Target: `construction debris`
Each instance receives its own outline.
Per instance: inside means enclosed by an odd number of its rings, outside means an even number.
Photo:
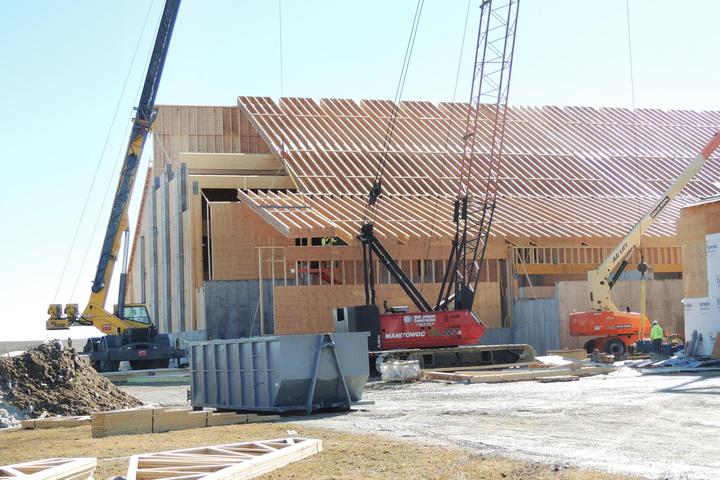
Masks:
[[[211,477],[215,480],[231,479],[237,480],[254,478],[322,451],[322,441],[314,439],[294,438],[277,439],[195,448],[131,456],[127,480],[158,480],[174,478],[197,479]]]
[[[381,377],[383,381],[406,382],[419,380],[420,376],[419,360],[400,361],[393,361],[385,362],[380,365]]]
[[[0,467],[0,479],[18,479],[49,480],[79,480],[92,479],[94,471],[97,465],[97,458],[52,458],[41,460],[4,466]]]
[[[92,415],[92,436],[96,438],[117,435],[156,433],[187,429],[224,425],[265,422],[280,419],[275,415],[239,414],[233,412],[217,413],[210,411],[195,411],[188,409],[141,408],[96,413]]]
[[[14,428],[20,426],[20,419],[25,416],[11,405],[7,404],[6,402],[0,401],[0,429],[10,428]]]
[[[88,415],[93,412],[142,406],[140,401],[121,391],[80,358],[72,348],[65,348],[58,340],[31,348],[19,356],[0,358],[0,398],[23,413],[27,418],[37,418],[44,414],[69,416],[80,415]]]
[[[625,366],[646,370],[642,373],[664,373],[687,372],[703,372],[720,371],[720,359],[703,359],[687,355],[681,353],[669,358],[631,361],[625,363]]]
[[[616,358],[614,355],[601,352],[600,353],[596,348],[591,355],[591,361],[596,363],[611,364],[615,362]]]

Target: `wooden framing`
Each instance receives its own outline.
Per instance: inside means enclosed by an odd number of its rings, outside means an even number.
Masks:
[[[81,480],[92,479],[97,463],[96,458],[51,458],[46,459],[4,466],[0,466],[0,479],[65,480]]]
[[[275,313],[282,333],[293,309],[303,320],[288,330],[298,334],[328,327],[335,299],[363,300],[356,235],[363,216],[368,186],[375,175],[392,102],[367,100],[282,98],[278,103],[266,97],[238,97],[237,106],[161,106],[154,128],[155,159],[147,180],[130,268],[129,297],[134,301],[146,300],[163,331],[169,318],[173,332],[205,328],[202,300],[204,254],[211,251],[212,279],[253,280],[260,277],[282,279],[276,290]],[[505,148],[506,155],[495,225],[488,250],[485,282],[498,284],[508,302],[520,294],[522,278],[539,277],[539,283],[526,293],[548,297],[555,282],[580,279],[602,260],[598,257],[615,244],[720,125],[720,113],[678,111],[605,109],[566,107],[510,107]],[[467,105],[401,102],[396,132],[390,148],[375,232],[414,281],[427,278],[428,289],[444,266],[452,233],[451,211]],[[656,222],[644,242],[646,260],[656,273],[681,273],[683,260],[674,224],[682,206],[717,191],[712,184],[720,175],[717,153]],[[224,217],[223,207],[204,208],[203,192],[211,189],[236,189],[240,205],[226,208],[241,211]],[[312,246],[311,239],[338,237],[349,246],[320,248]],[[500,326],[499,299],[483,317],[492,326]],[[632,124],[641,130],[642,145],[629,145],[627,133]],[[165,215],[165,195],[169,195],[169,210],[178,210],[185,194],[187,211]],[[182,164],[187,168],[185,192],[177,185]],[[138,239],[145,241],[144,263],[138,260]],[[256,248],[284,247],[265,257]],[[165,177],[168,164],[174,173],[173,181]],[[388,272],[377,268],[382,285]],[[185,318],[175,319],[182,303]],[[480,129],[488,129],[489,121],[483,118]],[[395,298],[390,284],[387,299]],[[483,191],[480,179],[474,193]],[[401,294],[396,303],[408,304]],[[478,144],[481,162],[484,145]]]
[[[271,440],[262,440],[230,444],[137,455],[131,457],[127,476],[127,480],[161,480],[165,479],[186,480],[209,478],[216,480],[237,480],[254,478],[322,451],[322,440],[298,438],[282,438]]]

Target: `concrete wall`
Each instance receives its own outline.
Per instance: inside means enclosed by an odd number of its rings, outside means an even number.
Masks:
[[[260,334],[259,284],[258,280],[224,280],[220,281],[208,281],[204,282],[205,304],[205,316],[208,336],[213,339],[223,339],[248,337]],[[264,334],[274,334],[272,283],[270,280],[264,280],[263,285],[263,294]]]
[[[557,298],[541,298],[539,299],[521,299],[513,303],[513,343],[527,343],[534,347],[538,355],[545,355],[548,349],[556,349],[560,347],[560,322]]]

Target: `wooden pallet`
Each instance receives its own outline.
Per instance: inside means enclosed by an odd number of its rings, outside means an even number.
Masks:
[[[35,480],[84,480],[92,478],[97,462],[95,458],[52,458],[47,459],[10,465],[0,467],[0,479],[8,479],[23,478]]]
[[[151,480],[174,479],[191,480],[211,477],[215,480],[231,479],[236,480],[253,478],[307,457],[322,451],[322,440],[298,438],[283,438],[277,439],[187,449],[131,456],[126,480]]]
[[[91,416],[88,415],[84,416],[67,416],[22,420],[21,425],[23,429],[39,429],[62,428],[67,428],[91,424]]]
[[[224,425],[265,422],[279,419],[277,415],[238,414],[233,412],[225,413],[219,413],[208,411],[193,411],[189,409],[141,408],[96,413],[92,415],[92,436],[96,438],[114,435],[119,435],[166,432],[170,431]]]
[[[535,369],[523,371],[501,372],[491,372],[483,371],[479,372],[465,371],[461,373],[453,372],[442,372],[426,371],[422,373],[425,380],[437,380],[457,382],[476,383],[496,383],[520,381],[536,380],[540,378],[545,378],[563,376],[574,376],[579,377],[609,373],[615,370],[613,367],[584,367],[582,368]]]

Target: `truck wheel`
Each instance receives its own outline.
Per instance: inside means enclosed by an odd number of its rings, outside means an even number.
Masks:
[[[617,355],[616,356],[625,354],[627,350],[625,343],[622,340],[615,338],[608,340],[605,344],[605,350],[607,354]]]
[[[596,347],[596,341],[594,340],[590,340],[584,344],[584,348],[588,354],[594,353],[593,352]]]

